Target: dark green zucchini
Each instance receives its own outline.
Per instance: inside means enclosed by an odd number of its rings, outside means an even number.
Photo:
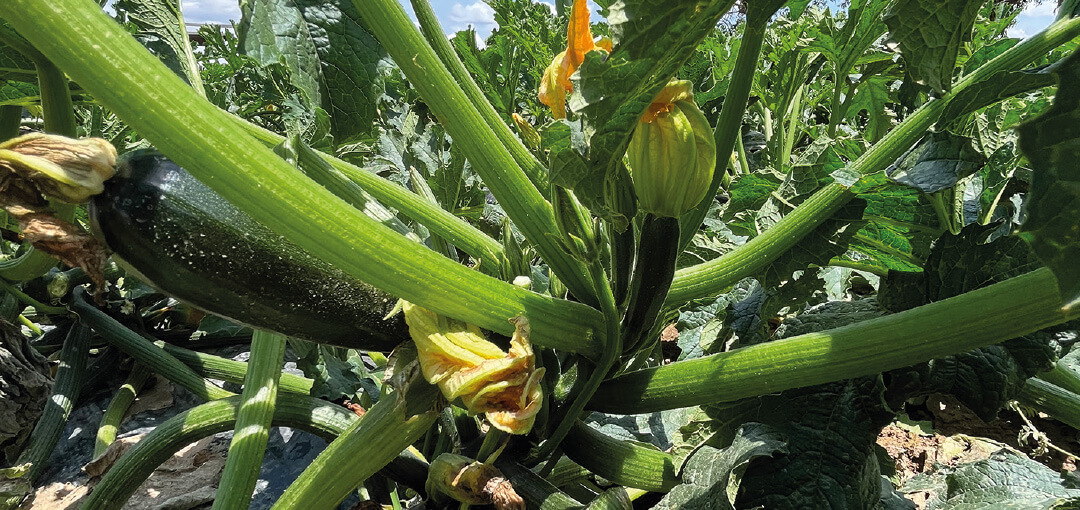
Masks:
[[[382,319],[395,305],[397,299],[316,258],[240,211],[169,159],[154,151],[136,151],[120,158],[117,175],[105,183],[105,191],[91,199],[89,213],[93,233],[142,280],[166,294],[236,322],[306,340],[365,350],[388,350],[410,337],[401,314],[387,320]]]

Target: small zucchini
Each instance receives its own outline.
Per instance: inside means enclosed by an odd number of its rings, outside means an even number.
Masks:
[[[92,232],[139,278],[163,292],[212,313],[240,323],[310,341],[366,350],[388,350],[410,337],[402,315],[383,320],[396,303],[396,299],[313,256],[243,213],[163,155],[144,149],[127,154],[119,159],[117,175],[105,183],[105,190],[90,201],[89,215]]]

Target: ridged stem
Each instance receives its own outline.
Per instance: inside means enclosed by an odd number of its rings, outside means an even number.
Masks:
[[[644,413],[710,403],[735,400],[877,373],[1002,342],[1080,317],[1080,310],[1063,311],[1056,280],[1051,271],[1045,268],[958,296],[895,314],[838,328],[760,344],[727,352],[629,373],[609,381],[598,390],[589,406],[593,410],[623,414]]]
[[[1038,374],[1036,377],[1057,386],[1074,393],[1080,394],[1080,374],[1064,365],[1063,361],[1058,361],[1052,370]]]
[[[1015,399],[1022,405],[1034,408],[1075,429],[1080,429],[1080,395],[1061,387],[1037,378],[1032,378],[1027,381]]]
[[[199,375],[205,378],[221,380],[238,384],[244,383],[249,364],[244,362],[229,359],[197,351],[187,349],[165,342],[157,345],[166,352],[194,370]],[[309,394],[314,383],[312,379],[288,373],[281,373],[278,385],[281,391],[305,395]]]
[[[551,205],[546,201],[492,130],[396,0],[352,0],[380,42],[438,118],[448,133],[463,150],[472,165],[509,216],[559,278],[581,302],[595,304],[587,268],[564,250],[550,234],[558,231]]]
[[[39,419],[32,432],[26,448],[19,457],[14,465],[31,464],[29,472],[22,478],[31,483],[44,472],[48,460],[62,433],[74,404],[78,400],[85,374],[91,335],[90,329],[76,323],[71,326],[65,338],[64,346],[60,354],[60,364],[57,371],[52,393]]]
[[[713,179],[703,201],[682,216],[680,222],[682,229],[679,245],[680,254],[687,247],[705,218],[724,179],[726,168],[737,141],[741,136],[742,123],[750,93],[756,74],[757,67],[766,32],[768,17],[763,20],[750,20],[745,24],[735,65],[717,124],[714,130],[714,138],[716,145],[716,166]]]
[[[666,492],[679,483],[673,459],[669,454],[612,438],[580,422],[576,422],[563,442],[563,450],[570,459],[597,475],[621,485],[652,491]]]
[[[0,142],[16,137],[20,131],[23,109],[22,105],[2,105],[0,108]]]
[[[212,508],[216,510],[246,510],[250,504],[268,442],[278,394],[278,381],[281,373],[287,338],[278,334],[256,330],[252,339],[249,360],[233,435],[228,451],[226,462]]]
[[[544,296],[483,275],[424,248],[371,219],[314,182],[237,126],[232,117],[204,100],[110,18],[94,0],[6,0],[0,4],[0,13],[41,51],[120,118],[232,204],[308,252],[377,287],[436,312],[510,336],[514,331],[507,319],[525,314],[533,326],[533,343],[598,357],[600,343],[595,333],[602,320],[601,314],[588,306]],[[537,244],[547,242],[541,232],[555,232],[550,208],[537,193],[525,204],[510,192],[502,203],[508,210],[537,212],[530,235]],[[488,185],[505,188],[533,187],[519,170],[520,179],[486,180]],[[455,143],[477,137],[486,127],[479,123],[455,135]],[[541,250],[553,268],[570,256]],[[467,150],[474,165],[492,168],[496,161],[480,162]],[[377,2],[362,2],[361,13]],[[510,157],[498,162],[515,167]]]
[[[97,433],[92,457],[96,458],[104,452],[115,440],[123,418],[138,394],[153,374],[140,364],[136,363],[123,384],[119,387],[102,416]]]
[[[218,387],[205,380],[184,364],[161,349],[152,342],[126,327],[86,301],[86,291],[82,288],[77,288],[73,291],[72,308],[79,316],[81,322],[92,328],[110,344],[119,349],[152,371],[187,389],[197,396],[206,400],[214,400],[235,395],[233,393]]]
[[[87,510],[120,509],[142,482],[163,462],[186,445],[210,435],[226,431],[234,426],[240,403],[241,396],[234,396],[202,404],[177,415],[159,425],[117,461],[94,488],[83,507]],[[292,427],[310,432],[331,441],[358,420],[354,413],[334,404],[310,397],[282,394],[279,398],[272,425]]]
[[[441,27],[435,14],[427,0],[410,0],[422,33],[443,64],[475,107],[485,122],[525,173],[534,186],[542,193],[548,190],[547,169],[513,133],[488,100],[457,55]]]
[[[496,266],[503,257],[503,246],[499,243],[452,213],[429,203],[408,190],[369,171],[330,155],[314,151],[301,150],[299,156],[302,165],[319,165],[312,159],[315,155],[328,163],[343,176],[360,187],[381,203],[397,210],[402,214],[423,225],[433,232],[475,258]],[[240,119],[236,119],[239,125],[254,137],[270,148],[283,142],[283,137]]]
[[[329,445],[301,474],[274,505],[273,509],[310,508],[333,508],[368,478],[392,460],[409,446],[421,438],[434,423],[438,415],[435,405],[439,390],[421,379],[382,398],[358,420]]]
[[[741,279],[755,275],[791,248],[855,196],[842,185],[835,183],[824,187],[763,233],[722,257],[677,271],[665,307],[672,308],[692,300],[715,295]],[[1043,31],[1023,41],[959,80],[948,95],[938,99],[932,99],[913,113],[849,166],[858,174],[865,175],[884,170],[919,140],[938,119],[950,101],[960,93],[1002,71],[1019,69],[1058,46],[1080,36],[1080,17],[1055,22]]]

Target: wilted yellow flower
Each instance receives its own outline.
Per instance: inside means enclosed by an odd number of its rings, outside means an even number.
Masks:
[[[609,39],[593,40],[590,27],[590,17],[586,0],[574,0],[568,27],[568,48],[556,56],[545,72],[541,81],[538,97],[541,102],[550,107],[554,118],[561,119],[566,117],[566,94],[573,90],[570,78],[584,60],[586,53],[595,50],[611,52],[612,44]]]
[[[81,203],[103,190],[103,182],[115,174],[116,150],[109,142],[99,138],[76,139],[41,133],[32,133],[0,143],[0,166],[32,182],[44,195],[62,200],[69,203]]]
[[[711,126],[694,102],[691,83],[684,80],[670,82],[656,97],[641,118],[630,141],[627,151],[631,174],[641,210],[665,217],[679,217],[702,200],[710,187],[715,166],[716,150]]]
[[[450,453],[442,453],[431,463],[426,484],[426,488],[429,495],[438,502],[447,496],[456,501],[472,505],[482,505],[493,504],[497,510],[524,510],[525,504],[503,473],[493,466],[475,461],[470,458]]]
[[[531,429],[543,399],[540,385],[544,372],[544,368],[536,369],[534,355],[529,342],[529,324],[523,316],[511,319],[515,326],[515,332],[511,340],[509,352],[504,351],[485,337],[478,327],[441,316],[427,309],[405,302],[403,308],[410,333],[417,347],[421,369],[426,380],[437,385],[448,400],[459,398],[471,413],[484,413],[494,427],[512,434],[525,434]]]

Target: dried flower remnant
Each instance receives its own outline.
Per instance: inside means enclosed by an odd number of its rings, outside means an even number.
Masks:
[[[35,248],[56,257],[66,264],[84,269],[94,282],[98,293],[105,287],[103,269],[107,256],[106,250],[98,241],[78,227],[56,216],[50,208],[47,197],[70,203],[83,203],[91,196],[103,191],[103,182],[115,174],[116,151],[111,144],[100,138],[73,139],[62,136],[34,133],[0,143],[0,208],[18,220],[23,237]]]
[[[42,195],[71,203],[84,203],[91,196],[103,192],[103,182],[115,174],[116,149],[105,140],[98,138],[73,139],[62,136],[34,133],[12,139],[0,144],[0,169],[32,182]]]
[[[492,504],[498,510],[524,510],[525,506],[523,499],[518,495],[510,483],[498,469],[491,465],[478,462],[466,457],[450,453],[443,453],[432,462],[426,484],[427,492],[437,498],[448,497],[458,502],[474,505]]]
[[[566,50],[557,55],[545,71],[540,84],[538,96],[540,101],[551,108],[554,119],[566,118],[566,94],[572,92],[573,88],[570,77],[583,62],[586,54],[591,51],[598,50],[610,53],[613,45],[609,39],[603,38],[598,41],[593,40],[590,27],[590,17],[586,0],[575,0],[572,9],[567,32],[568,45]]]
[[[483,413],[494,427],[512,434],[524,434],[530,432],[543,400],[540,384],[545,370],[535,368],[535,358],[529,342],[529,322],[521,316],[510,320],[516,325],[508,353],[488,340],[478,327],[441,316],[431,311],[404,301],[402,306],[411,335],[416,345],[422,372],[426,380],[437,385],[448,400],[459,399],[471,413]]]

